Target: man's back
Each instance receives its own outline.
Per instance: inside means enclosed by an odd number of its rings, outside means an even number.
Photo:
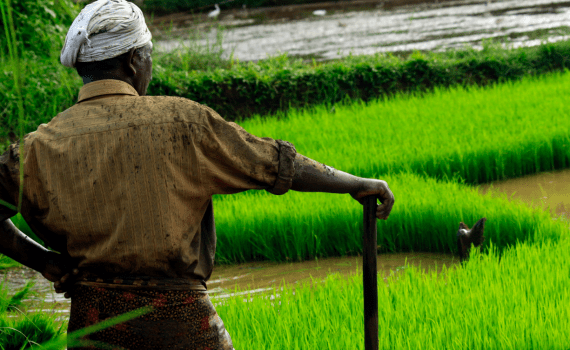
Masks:
[[[102,80],[85,85],[81,90],[78,103],[41,126],[26,142],[26,152],[24,192],[34,211],[23,214],[32,229],[43,240],[60,252],[67,252],[91,282],[98,277],[113,279],[119,275],[158,277],[170,289],[174,282],[166,279],[196,280],[190,289],[204,290],[213,268],[216,240],[211,195],[235,193],[251,189],[269,189],[278,180],[280,144],[273,139],[255,137],[234,123],[228,123],[211,109],[190,100],[176,97],[159,97],[139,96],[129,84],[116,80]],[[291,145],[289,155],[294,160],[294,149]]]

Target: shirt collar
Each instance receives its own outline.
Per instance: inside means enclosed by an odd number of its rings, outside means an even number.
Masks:
[[[125,82],[119,80],[109,79],[105,79],[89,83],[83,86],[80,90],[78,99],[78,103],[91,98],[100,96],[109,95],[126,95],[139,96],[138,92],[129,84]]]

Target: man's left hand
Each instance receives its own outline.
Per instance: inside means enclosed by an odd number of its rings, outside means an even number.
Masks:
[[[47,254],[46,264],[44,268],[41,272],[43,277],[51,282],[55,282],[54,286],[56,293],[65,293],[64,298],[70,298],[69,290],[75,281],[75,277],[79,274],[78,268],[74,268],[72,272],[69,265],[61,255],[50,251]]]

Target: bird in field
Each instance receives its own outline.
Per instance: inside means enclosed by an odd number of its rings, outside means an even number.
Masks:
[[[484,230],[484,225],[487,219],[486,218],[482,218],[470,229],[465,223],[461,222],[459,224],[459,229],[456,235],[457,239],[457,245],[461,263],[464,260],[468,260],[471,243],[473,243],[475,247],[479,247],[483,242],[485,237],[483,236]],[[482,252],[482,247],[480,247],[480,251]]]
[[[208,13],[208,17],[211,18],[217,18],[221,12],[219,7],[218,4],[215,4],[215,10]]]
[[[313,10],[313,15],[318,16],[325,16],[326,14],[326,10],[315,10],[314,12]]]

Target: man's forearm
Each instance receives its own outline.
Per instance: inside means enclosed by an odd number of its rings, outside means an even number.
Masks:
[[[46,254],[49,250],[45,248],[24,234],[24,233],[17,229],[10,219],[0,222],[0,254],[5,255],[22,264],[30,268],[39,272],[42,272],[46,264]]]
[[[315,161],[300,154],[297,154],[295,160],[295,174],[291,190],[305,192],[351,193],[357,192],[362,187],[362,179],[353,175],[338,170]]]

